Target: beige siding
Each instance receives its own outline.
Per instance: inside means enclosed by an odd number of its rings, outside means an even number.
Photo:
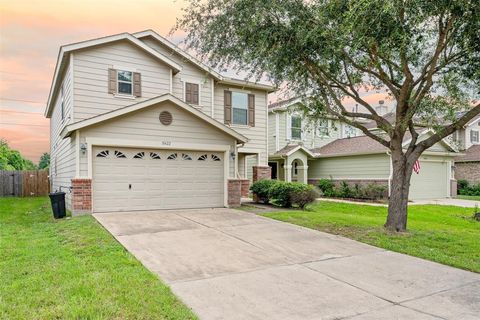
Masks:
[[[147,37],[147,38],[140,39],[154,49],[163,54],[182,66],[182,70],[173,76],[173,94],[184,101],[184,83],[188,82],[199,83],[199,106],[204,113],[211,115],[212,97],[212,78],[209,74],[170,49],[152,38]]]
[[[59,190],[61,185],[67,187],[71,185],[71,180],[75,175],[75,154],[76,148],[74,139],[61,139],[60,133],[65,126],[72,122],[73,113],[72,88],[72,70],[71,65],[69,63],[61,82],[64,89],[64,116],[63,121],[61,115],[61,89],[55,99],[54,105],[50,122],[50,145],[51,161],[50,174],[52,191]],[[67,208],[70,209],[70,192],[66,192]]]
[[[269,113],[268,116],[268,147],[269,153],[267,154],[273,154],[276,150],[277,152],[276,145],[276,120],[277,114],[275,113]]]
[[[224,122],[224,91],[229,90],[233,91],[237,90],[250,93],[255,95],[255,127],[235,125],[231,125],[231,128],[245,136],[250,140],[243,146],[250,151],[258,152],[260,159],[260,165],[267,165],[267,106],[267,97],[266,92],[257,90],[246,90],[236,87],[217,84],[215,87],[215,111],[214,118],[222,123]]]
[[[90,48],[74,53],[74,90],[75,112],[75,121],[77,121],[139,102],[169,92],[170,88],[170,67],[160,61],[127,41],[119,41],[107,45]],[[142,97],[138,98],[118,97],[108,93],[108,68],[118,68],[141,73],[142,81]]]
[[[172,147],[177,143],[220,145],[230,145],[232,151],[234,147],[234,139],[216,128],[168,102],[166,102],[129,114],[123,117],[118,118],[81,130],[81,141],[84,142],[86,137],[92,138],[115,139],[120,143],[124,140],[137,140],[143,142],[155,142],[159,143],[164,141],[170,142]],[[158,119],[160,112],[165,110],[170,111],[173,116],[173,121],[171,125],[167,126],[163,126]],[[86,177],[88,169],[86,155],[81,156],[81,175]],[[230,165],[230,177],[234,176],[234,166],[231,157],[229,157]]]
[[[320,147],[329,143],[337,139],[341,138],[342,126],[340,122],[332,120],[329,121],[329,127],[330,127],[328,136],[319,136],[313,125],[304,120],[302,122],[304,126],[302,140],[290,140],[287,131],[289,126],[287,122],[289,118],[289,113],[286,111],[275,111],[278,113],[279,131],[279,149],[281,149],[290,143],[302,143],[307,148],[311,149]],[[276,127],[276,118],[275,113],[270,112],[269,117],[269,139],[274,139]],[[276,140],[272,141],[269,141],[269,154],[274,154],[276,151]]]
[[[309,179],[320,179],[324,178],[341,179],[388,179],[390,174],[390,161],[388,155],[384,154],[380,154],[376,155],[362,155],[327,158],[321,158],[308,162],[308,173]]]

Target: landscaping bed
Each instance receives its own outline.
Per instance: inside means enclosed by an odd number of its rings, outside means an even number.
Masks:
[[[372,206],[323,201],[312,205],[306,211],[296,210],[260,213],[264,216],[318,230],[340,235],[372,245],[386,249],[411,255],[433,261],[476,272],[480,272],[480,223],[473,218],[473,208],[466,208],[450,206],[428,205],[409,206],[408,225],[408,232],[402,233],[389,233],[383,227],[387,214],[387,208],[382,206]]]
[[[39,198],[0,198],[0,319],[196,319],[195,315],[172,294],[169,288],[160,281],[158,277],[147,270],[90,216],[84,216],[54,221],[47,197]]]

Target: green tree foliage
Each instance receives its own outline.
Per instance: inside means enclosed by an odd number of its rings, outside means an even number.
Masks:
[[[0,140],[0,170],[32,170],[36,169],[35,164],[31,161],[22,157],[20,153],[16,150],[11,149],[8,144],[5,140]]]
[[[480,6],[477,0],[319,0],[315,1],[287,0],[190,0],[183,17],[177,22],[176,28],[187,31],[186,45],[216,68],[236,68],[260,79],[265,76],[295,94],[304,97],[305,111],[310,117],[317,119],[329,114],[355,127],[390,150],[393,169],[388,218],[385,226],[391,230],[402,231],[406,229],[409,187],[413,164],[424,151],[463,126],[480,112],[479,95],[480,72]],[[385,93],[396,107],[395,121],[390,122],[376,112],[375,108],[364,97],[367,92]],[[434,134],[423,140],[419,138],[419,124],[434,128]],[[364,126],[365,121],[375,122],[379,130],[371,130]],[[352,111],[347,102],[359,104],[360,109]],[[407,147],[402,146],[404,141],[410,141]]]
[[[40,158],[40,159],[38,167],[40,169],[45,169],[49,168],[50,164],[50,154],[46,152],[45,153],[44,152]]]

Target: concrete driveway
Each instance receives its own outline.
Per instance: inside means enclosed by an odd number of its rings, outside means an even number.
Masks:
[[[380,249],[348,239],[260,217],[253,214],[230,209],[190,210],[96,214],[95,218],[150,270],[159,275],[186,304],[202,319],[355,319],[480,319],[480,275],[416,258]]]

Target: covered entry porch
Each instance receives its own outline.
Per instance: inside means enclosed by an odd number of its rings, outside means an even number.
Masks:
[[[268,165],[271,167],[272,179],[282,180],[288,182],[295,182],[308,183],[308,160],[314,158],[314,154],[304,147],[300,145],[289,145],[279,151],[273,155],[269,157]]]

